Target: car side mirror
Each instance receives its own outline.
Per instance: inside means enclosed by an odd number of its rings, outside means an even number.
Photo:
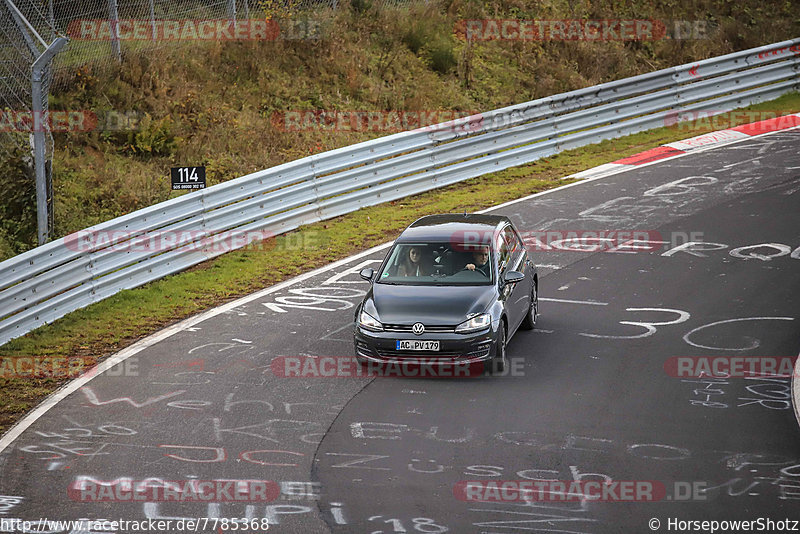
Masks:
[[[504,274],[503,279],[506,284],[516,284],[524,279],[524,274],[518,271],[509,270]]]
[[[370,268],[365,268],[360,271],[359,275],[365,280],[371,282],[375,274],[375,273],[374,269]]]

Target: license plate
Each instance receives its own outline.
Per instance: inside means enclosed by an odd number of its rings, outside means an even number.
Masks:
[[[396,340],[396,350],[425,351],[439,351],[439,341],[427,340]]]

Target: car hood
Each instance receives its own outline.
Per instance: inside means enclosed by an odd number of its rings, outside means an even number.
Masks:
[[[418,322],[428,325],[456,325],[466,320],[468,314],[484,313],[495,299],[495,286],[421,286],[373,284],[365,303],[365,310],[369,313],[373,311],[377,313],[378,320],[387,324],[404,324],[408,325]]]

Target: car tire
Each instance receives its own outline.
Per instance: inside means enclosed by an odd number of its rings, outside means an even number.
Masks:
[[[531,300],[528,311],[520,327],[528,331],[534,329],[536,325],[536,318],[538,314],[538,291],[537,284],[534,280],[531,293]]]
[[[490,367],[488,374],[498,375],[504,373],[507,367],[506,343],[507,339],[505,323],[501,323],[498,332],[498,337],[495,349],[495,355],[489,363]]]

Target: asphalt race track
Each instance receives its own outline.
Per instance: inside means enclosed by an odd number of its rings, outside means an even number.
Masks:
[[[448,379],[420,378],[284,377],[271,365],[274,357],[351,356],[353,308],[367,288],[356,272],[383,259],[386,248],[243,303],[154,343],[66,398],[26,430],[0,457],[0,530],[4,520],[266,518],[273,533],[339,532],[568,533],[651,532],[656,518],[665,532],[670,520],[800,520],[800,432],[792,410],[789,378],[742,377],[681,379],[668,373],[670,358],[712,356],[796,357],[800,349],[800,131],[796,128],[648,165],[512,203],[493,211],[510,216],[521,232],[615,230],[649,232],[658,248],[629,252],[533,251],[540,274],[540,314],[536,331],[518,331],[508,346],[512,370],[507,376]],[[610,481],[651,481],[666,492],[657,501],[598,502],[583,498],[479,502],[462,500],[456,488],[460,481]],[[112,487],[147,479],[152,486],[186,480],[275,480],[281,495],[268,502],[161,502],[157,499],[110,503],[74,490],[87,482]],[[197,531],[224,532],[231,525],[205,523]],[[41,532],[78,532],[71,529],[51,527]]]

